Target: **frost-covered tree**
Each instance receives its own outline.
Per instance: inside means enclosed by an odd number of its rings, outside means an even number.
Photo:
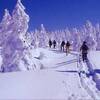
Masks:
[[[2,20],[0,24],[0,32],[2,30],[4,30],[2,31],[7,30],[8,27],[7,27],[10,23],[11,19],[11,15],[10,15],[8,10],[6,8],[4,14],[4,15]],[[4,28],[4,26],[5,26],[5,27]]]
[[[65,37],[67,41],[72,42],[72,38],[71,33],[67,27],[64,31],[65,31]]]
[[[86,36],[85,41],[87,41],[88,45],[90,48],[91,49],[97,50],[96,49],[97,44],[96,39],[96,33],[95,29],[90,21],[87,21],[85,26],[86,28],[86,35],[85,33]]]
[[[96,32],[96,36],[97,46],[97,50],[100,50],[100,26],[98,22],[95,27]]]
[[[14,30],[19,33],[21,33],[21,35],[24,34],[26,34],[28,27],[29,17],[25,12],[25,7],[22,5],[21,0],[18,0],[14,10],[13,11],[12,15],[13,23]],[[15,27],[16,27],[16,28],[15,29]]]
[[[10,15],[8,11],[6,10],[5,9],[5,14],[1,23],[3,26],[2,22],[3,23],[5,23],[4,25],[6,25],[4,26],[8,28],[4,29],[5,32],[2,31],[0,34],[1,37],[2,35],[2,59],[3,57],[2,71],[6,72],[9,71],[14,71],[21,70],[21,68],[19,68],[19,63],[23,57],[24,49],[25,49],[24,44],[24,40],[26,40],[22,37],[25,37],[26,31],[27,33],[29,18],[27,14],[26,14],[24,10],[25,10],[25,9],[20,0],[18,0],[16,6],[14,10],[13,9],[12,17],[10,17]],[[9,24],[6,24],[7,23]]]
[[[39,40],[39,47],[46,47],[48,42],[48,35],[45,28],[43,24],[41,24],[41,26],[38,38]]]
[[[85,40],[87,36],[86,30],[87,32],[85,25],[83,25],[80,29],[80,38],[82,42],[85,41]]]
[[[39,46],[39,33],[40,35],[39,30],[35,29],[34,33],[33,31],[32,34],[32,45],[36,48],[40,47]]]
[[[65,34],[64,30],[59,30],[56,32],[56,36],[57,38],[56,39],[58,40],[56,40],[58,44],[58,47],[61,48],[61,42],[66,40],[65,35]]]
[[[73,49],[73,50],[78,51],[79,51],[80,46],[81,44],[81,40],[79,30],[77,28],[73,28],[72,32],[72,36],[73,38],[72,39],[73,43],[72,41]]]
[[[58,49],[60,46],[61,40],[62,42],[61,31],[60,30],[56,30],[51,32],[51,37],[50,38],[52,41],[55,40],[57,44]]]
[[[49,44],[47,44],[49,39],[48,35],[49,36],[43,24],[42,23],[40,29],[35,29],[34,33],[33,31],[32,34],[32,39],[33,37],[32,45],[35,45],[33,46],[37,48],[40,47],[45,47]]]
[[[2,63],[2,69],[4,66],[8,66],[6,65],[10,63],[7,59],[11,60],[10,59],[10,56],[11,54],[9,46],[7,45],[9,34],[10,36],[12,31],[13,30],[9,29],[11,25],[11,19],[12,21],[11,15],[10,15],[8,10],[6,9],[5,8],[5,12],[2,20],[0,24],[0,46],[2,47],[1,54],[3,55],[1,55],[3,59],[3,63],[2,61],[3,65]],[[6,49],[7,49],[7,50],[6,51]],[[7,61],[6,62],[6,60],[7,60]]]
[[[27,48],[32,46],[32,34],[29,32],[28,31],[25,35],[25,39],[24,44]]]
[[[59,31],[60,35],[59,39],[60,37],[62,41],[66,41],[66,34],[64,29]]]
[[[60,34],[58,30],[54,31],[51,32],[52,37],[51,35],[52,40],[56,40],[57,41],[59,37]]]
[[[10,15],[8,10],[6,8],[4,14],[4,15],[2,20],[0,24],[0,45],[2,45],[4,41],[4,39],[5,41],[8,36],[8,34],[10,34],[12,30],[10,29],[11,19],[12,21],[11,15]]]

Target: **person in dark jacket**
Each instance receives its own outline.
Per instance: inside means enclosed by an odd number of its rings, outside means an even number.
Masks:
[[[49,45],[50,49],[52,45],[52,42],[50,38],[49,40]]]
[[[56,46],[56,41],[54,39],[53,44],[54,49]]]
[[[61,46],[61,51],[64,51],[65,41],[62,41]]]
[[[69,53],[70,43],[71,42],[67,41],[66,46],[66,55]]]
[[[82,50],[82,56],[83,62],[86,61],[87,61],[87,59],[88,49],[89,49],[86,43],[86,41],[84,41],[80,49],[81,52]]]

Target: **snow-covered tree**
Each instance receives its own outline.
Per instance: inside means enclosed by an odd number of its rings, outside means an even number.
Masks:
[[[64,31],[65,31],[65,37],[67,41],[72,42],[72,38],[71,33],[67,27]]]
[[[100,26],[98,22],[95,27],[96,32],[96,36],[97,46],[97,50],[100,50]]]
[[[40,47],[39,46],[39,33],[40,35],[39,30],[35,29],[34,33],[33,31],[32,34],[32,45],[36,48]]]
[[[86,28],[86,35],[85,33],[86,36],[85,41],[87,41],[88,45],[90,48],[91,49],[97,50],[96,49],[97,44],[96,39],[96,33],[95,29],[90,21],[87,21],[85,26]]]
[[[38,38],[39,40],[39,47],[46,47],[48,42],[48,35],[45,28],[43,24],[41,24],[41,26]]]
[[[73,39],[72,37],[73,44],[72,42],[73,48],[74,49],[72,50],[79,51],[80,45],[81,45],[81,41],[80,34],[77,28],[73,28],[72,33]]]
[[[10,59],[10,55],[8,54],[11,54],[10,50],[8,49],[10,49],[7,44],[7,39],[9,36],[10,33],[11,35],[12,30],[10,29],[9,28],[11,24],[11,18],[12,20],[10,13],[9,15],[9,11],[6,9],[5,8],[5,12],[2,20],[0,24],[0,46],[2,47],[1,54],[3,55],[1,55],[3,59],[3,62],[2,62],[4,66],[5,63],[6,67],[9,62],[5,60]],[[6,49],[7,49],[7,50],[6,51]]]
[[[25,36],[25,39],[24,44],[27,48],[32,46],[32,34],[29,32],[27,32]]]
[[[28,28],[29,16],[25,13],[25,7],[22,5],[21,0],[18,0],[14,10],[13,10],[12,17],[13,18],[13,23],[15,23],[13,24],[14,30],[19,33],[21,33],[21,36],[22,34],[26,34]],[[15,28],[16,27],[16,28]],[[16,30],[15,29],[16,29]]]
[[[82,42],[85,41],[85,40],[87,36],[86,31],[87,31],[85,25],[83,25],[80,29],[80,38]]]
[[[8,10],[6,8],[4,14],[4,15],[2,20],[0,24],[0,32],[1,30],[1,29],[6,30],[7,30],[8,27],[7,27],[10,23],[11,19],[11,15],[10,15]],[[3,27],[4,26],[6,27]]]
[[[64,29],[59,31],[60,35],[59,39],[60,37],[62,41],[66,41],[66,34]]]
[[[4,29],[5,31],[4,33],[3,30],[0,34],[2,37],[2,59],[3,57],[2,71],[16,71],[22,69],[20,68],[19,67],[19,63],[21,60],[23,56],[24,48],[25,50],[23,43],[24,45],[24,41],[23,37],[25,37],[26,31],[27,33],[29,18],[27,14],[26,14],[24,10],[25,10],[25,9],[20,0],[18,0],[16,6],[14,10],[13,9],[12,17],[10,17],[10,15],[8,11],[6,10],[5,9],[5,14],[1,23],[2,26],[4,22],[4,26],[8,28]],[[6,24],[7,23],[9,24]]]
[[[10,29],[11,19],[12,21],[11,15],[10,15],[8,10],[6,8],[4,14],[4,15],[2,20],[0,24],[0,45],[2,45],[4,41],[4,39],[5,41],[8,36],[8,34],[9,34],[13,31]]]
[[[54,30],[56,31],[52,31],[50,35],[51,35],[50,39],[53,41],[54,39],[56,41],[58,49],[60,46],[60,44],[62,40],[61,33],[61,31],[59,30]]]
[[[43,24],[42,23],[40,29],[34,29],[36,30],[32,32],[32,36],[33,40],[32,38],[32,44],[35,48],[42,47],[46,47],[49,39],[48,36],[48,34]]]

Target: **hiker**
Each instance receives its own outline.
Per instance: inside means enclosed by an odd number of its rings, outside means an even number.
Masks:
[[[82,50],[82,56],[83,62],[86,61],[87,61],[87,59],[88,49],[89,49],[86,43],[86,41],[84,41],[80,49],[81,52]]]
[[[56,41],[54,39],[53,44],[54,50],[56,46]]]
[[[65,46],[66,46],[66,55],[69,53],[70,43],[68,40]]]
[[[65,41],[62,41],[61,46],[61,51],[64,51]]]
[[[52,45],[52,42],[50,38],[49,40],[49,45],[50,49]]]

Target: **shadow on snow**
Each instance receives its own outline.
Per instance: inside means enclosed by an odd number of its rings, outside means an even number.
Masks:
[[[90,62],[89,59],[86,63],[90,73],[86,75],[88,76],[86,77],[92,76],[93,81],[96,83],[96,86],[99,91],[100,89],[100,80],[98,76],[97,77],[97,73],[100,74],[100,69],[97,69],[93,70],[93,66]]]

